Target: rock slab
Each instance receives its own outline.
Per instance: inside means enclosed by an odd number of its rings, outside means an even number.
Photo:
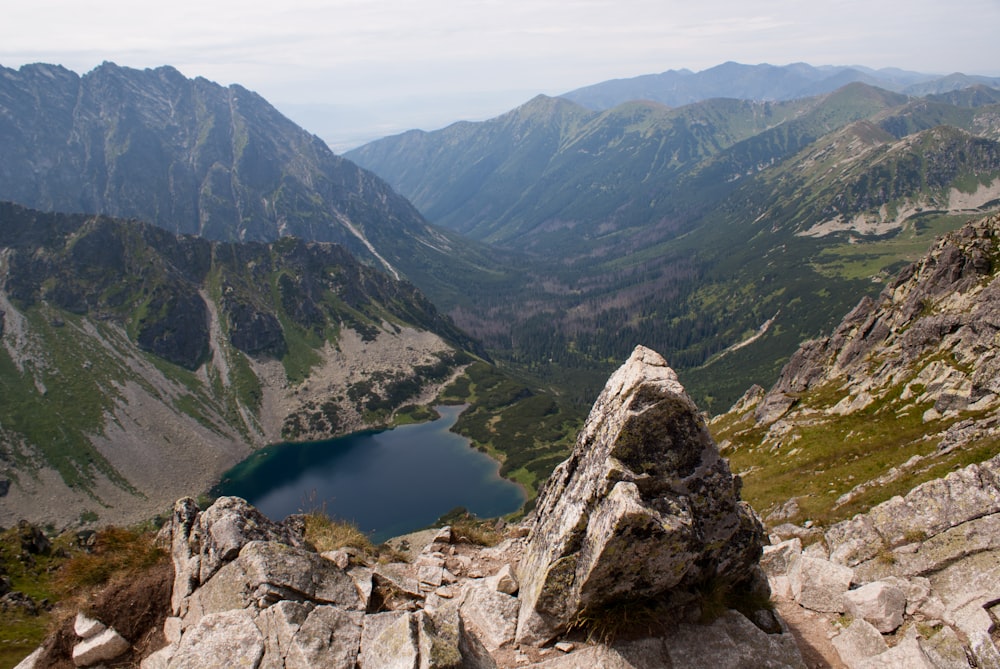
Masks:
[[[640,346],[611,378],[597,400],[570,457],[557,467],[538,499],[537,513],[519,569],[521,605],[517,633],[518,643],[543,643],[564,631],[581,615],[595,615],[619,604],[654,599],[678,608],[696,602],[698,588],[708,583],[724,586],[751,579],[761,552],[763,529],[754,512],[739,500],[739,483],[719,454],[696,407],[665,360],[654,351]]]

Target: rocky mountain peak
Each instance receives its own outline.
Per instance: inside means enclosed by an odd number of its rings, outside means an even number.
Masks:
[[[140,219],[176,233],[196,234],[214,240],[267,242],[291,235],[310,240],[336,242],[398,277],[412,270],[419,275],[420,257],[448,252],[440,248],[454,242],[431,228],[416,210],[380,179],[333,153],[321,140],[292,123],[258,95],[238,85],[221,86],[202,78],[188,79],[172,67],[138,70],[106,62],[82,76],[57,67],[39,64],[15,70],[0,68],[0,114],[10,121],[0,126],[0,140],[6,148],[7,159],[0,167],[0,198],[45,211],[80,212]]]
[[[695,588],[715,579],[733,584],[750,579],[759,554],[762,529],[753,512],[739,501],[739,484],[719,454],[695,406],[663,357],[641,345],[611,378],[599,396],[569,458],[558,466],[538,498],[537,515],[521,564],[521,597],[518,640],[541,643],[566,630],[580,615],[599,615],[609,608],[627,601],[661,600],[678,609],[693,603]]]
[[[904,269],[876,299],[863,298],[829,337],[805,342],[786,365],[777,383],[758,405],[755,415],[760,423],[770,425],[783,416],[808,390],[835,380],[849,395],[837,410],[846,413],[862,409],[893,388],[912,398],[918,398],[917,404],[933,400],[935,412],[998,404],[1000,365],[994,342],[1000,327],[1000,285],[995,281],[1000,265],[1000,215],[977,220],[940,239],[923,258]]]

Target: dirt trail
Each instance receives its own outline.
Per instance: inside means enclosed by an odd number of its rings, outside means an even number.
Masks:
[[[776,609],[787,624],[795,638],[807,667],[811,669],[847,669],[847,665],[842,662],[839,655],[830,640],[829,634],[833,629],[831,619],[821,614],[803,608],[795,602],[776,597],[774,600]]]

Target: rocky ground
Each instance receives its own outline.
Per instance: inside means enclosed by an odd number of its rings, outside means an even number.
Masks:
[[[824,629],[845,667],[1000,667],[997,629],[1000,592],[1000,455],[924,484],[901,497],[895,497],[867,512],[823,531],[788,525],[775,528],[771,546],[765,547],[761,564],[789,619],[797,619],[810,611],[801,632],[821,654]]]

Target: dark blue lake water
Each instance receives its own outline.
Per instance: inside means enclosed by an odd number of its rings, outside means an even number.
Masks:
[[[273,520],[280,520],[291,514],[323,507],[331,516],[354,522],[377,543],[392,537],[426,527],[455,507],[462,506],[483,519],[514,512],[524,503],[524,494],[518,486],[499,477],[497,463],[472,447],[466,439],[449,431],[464,407],[444,406],[436,408],[442,417],[434,422],[402,426],[387,431],[361,433],[321,442],[277,445],[264,448],[226,473],[221,484],[213,491],[220,495],[233,495],[245,498]]]

